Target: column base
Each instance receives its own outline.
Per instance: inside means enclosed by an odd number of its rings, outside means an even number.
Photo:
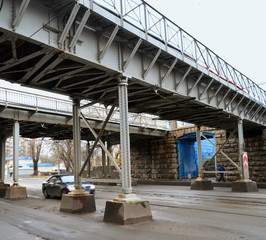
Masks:
[[[76,213],[81,213],[92,212],[96,211],[95,200],[94,196],[93,194],[79,195],[75,195],[63,194],[61,201],[60,210],[61,212]]]
[[[257,183],[253,181],[247,180],[249,181],[242,180],[244,181],[240,181],[232,182],[232,192],[258,192]]]
[[[125,201],[107,201],[104,216],[104,221],[122,225],[132,224],[144,222],[153,221],[149,203],[148,201],[137,201],[133,202]]]
[[[195,180],[191,182],[191,190],[213,190],[213,185],[211,181],[210,180],[198,178],[198,179]]]
[[[9,186],[10,188],[10,184],[5,184],[1,183],[0,186],[0,198],[5,198],[6,190]]]
[[[27,198],[27,194],[26,187],[22,187],[18,185],[14,185],[10,187],[7,187],[6,189],[5,198],[10,199],[16,199]]]

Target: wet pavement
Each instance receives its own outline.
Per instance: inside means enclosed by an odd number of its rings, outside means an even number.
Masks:
[[[118,186],[97,185],[95,198],[96,200],[96,212],[77,215],[63,213],[59,212],[60,203],[60,199],[55,198],[49,199],[44,199],[41,192],[41,183],[44,179],[36,178],[21,178],[20,185],[27,187],[28,195],[28,199],[18,200],[12,200],[0,199],[0,222],[1,240],[18,239],[22,240],[41,239],[104,239],[125,239],[129,240],[148,239],[160,240],[175,239],[188,240],[219,239],[235,239],[266,240],[266,189],[261,189],[256,193],[235,193],[231,192],[231,188],[215,187],[213,191],[198,191],[190,190],[189,186],[145,185],[139,185],[133,188],[138,197],[150,202],[154,222],[122,226],[102,222],[106,201],[115,198],[122,188]]]

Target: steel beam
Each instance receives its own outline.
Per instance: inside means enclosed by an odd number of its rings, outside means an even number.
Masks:
[[[222,154],[222,155],[228,159],[237,169],[240,169],[240,167],[230,158],[221,150],[221,147],[219,150]],[[200,136],[202,136],[208,141],[215,147],[215,144],[213,143],[207,138],[203,135]]]
[[[58,41],[59,48],[62,48],[64,42],[66,38],[67,34],[69,31],[74,21],[79,10],[80,6],[77,2],[74,6],[66,24]]]
[[[30,0],[23,0],[21,4],[17,14],[13,22],[12,21],[12,25],[14,28],[18,26],[19,25],[22,18],[27,9],[30,2]]]
[[[102,60],[106,53],[109,48],[114,40],[119,29],[119,27],[120,26],[116,25],[111,35],[102,51],[101,50],[98,58],[99,62]]]
[[[236,108],[237,110],[237,108],[241,103],[243,100],[245,96],[242,96],[242,97],[231,111],[232,113]],[[241,110],[240,115],[242,112]]]
[[[189,67],[180,81],[178,83],[177,82],[175,87],[176,91],[177,91],[181,83],[184,81],[191,70],[192,68],[192,66],[189,66]]]
[[[217,90],[209,100],[209,105],[211,101],[214,97],[215,97],[223,86],[223,84],[220,84],[219,88]]]
[[[83,30],[88,19],[91,13],[91,11],[90,10],[86,10],[83,16],[81,23],[80,23],[78,28],[75,34],[72,39],[71,43],[69,44],[69,48],[71,49],[75,47],[73,46],[75,46],[78,39]]]
[[[172,71],[178,61],[177,57],[173,62],[164,76],[161,80],[160,84],[162,85],[164,81],[168,78],[169,75]]]
[[[226,95],[225,93],[222,98],[217,105],[218,108],[221,103],[227,96],[231,90],[230,87],[227,92],[226,91]]]
[[[33,68],[24,75],[20,81],[21,83],[25,83],[28,79],[40,69],[43,65],[45,63],[52,57],[53,53],[54,52],[47,52],[38,62]]]
[[[188,92],[187,95],[189,96],[192,90],[196,87],[203,76],[204,75],[202,72],[192,87]]]
[[[199,100],[201,99],[201,98],[206,92],[210,87],[211,85],[214,81],[214,79],[211,79],[211,80],[207,86],[201,94],[200,93]]]
[[[18,60],[11,63],[5,65],[1,67],[0,68],[0,72],[4,71],[5,70],[13,67],[23,63],[40,55],[43,55],[44,53],[44,51],[38,51],[36,52],[35,52],[26,56],[23,57],[19,59]]]
[[[43,69],[42,69],[40,73],[32,79],[31,78],[30,83],[35,83],[37,82],[43,77],[52,69],[58,65],[59,63],[63,61],[64,57],[59,55],[58,58],[57,58]]]
[[[145,78],[148,74],[151,69],[157,60],[162,51],[163,50],[159,49],[153,59],[149,65],[146,70],[143,71],[143,78]]]
[[[247,108],[251,101],[251,98],[248,103],[246,105],[241,111],[239,115],[243,114],[242,113],[242,112],[245,113],[246,108]],[[243,99],[242,97],[241,101]],[[234,110],[236,108],[235,106]],[[239,106],[239,103],[238,104]]]
[[[112,156],[106,148],[102,141],[99,138],[99,143],[102,148],[103,148],[110,159],[114,165],[116,169],[119,173],[120,174],[121,174],[121,170],[114,159],[113,158]],[[81,116],[83,120],[87,126],[90,130],[92,134],[93,134],[96,139],[98,136],[97,134],[89,123],[86,119],[82,113],[81,112]]]
[[[114,109],[116,105],[116,99],[115,101],[112,106],[112,107],[109,112],[100,131],[94,142],[94,143],[88,156],[82,167],[80,172],[79,173],[80,177],[82,174],[82,173],[84,170],[88,161],[92,155],[92,154],[100,139],[104,132],[106,126],[113,113]],[[107,148],[102,148],[105,149]]]
[[[133,58],[141,44],[143,40],[140,38],[136,44],[130,55],[127,60],[123,63],[123,70],[125,71],[127,67]]]

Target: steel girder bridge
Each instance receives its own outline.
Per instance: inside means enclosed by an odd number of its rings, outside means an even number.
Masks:
[[[12,1],[0,0],[0,78],[23,85],[69,95],[73,100],[73,123],[74,147],[76,166],[80,165],[80,99],[90,100],[91,104],[98,102],[108,106],[112,106],[106,120],[107,122],[115,107],[119,105],[120,113],[122,164],[122,187],[123,193],[131,193],[128,118],[128,111],[138,113],[143,112],[158,116],[159,119],[176,120],[193,123],[199,126],[205,126],[229,130],[238,127],[240,134],[240,150],[243,151],[243,131],[265,128],[266,100],[266,95],[264,90],[178,26],[143,1],[131,0],[114,0],[110,1],[102,0],[22,0]],[[80,186],[80,181],[78,177],[81,173],[78,166],[75,172],[76,187]],[[18,129],[15,122],[14,131],[14,136],[18,135]],[[101,137],[101,130],[95,142]],[[82,113],[81,118],[86,122]]]
[[[5,131],[8,135],[12,135],[13,124],[15,120],[20,122],[20,135],[23,137],[32,138],[49,137],[56,140],[73,139],[72,128],[73,124],[72,117],[72,102],[68,100],[59,99],[37,94],[32,94],[25,92],[0,87],[0,129]],[[169,129],[167,121],[160,121],[152,119],[152,116],[137,114],[129,114],[129,120],[130,140],[135,141],[147,139],[155,139],[164,137]],[[93,129],[98,133],[101,129],[109,110],[101,106],[97,106],[93,105],[83,109],[82,112]],[[119,144],[119,113],[117,108],[107,124],[102,137],[110,145]],[[85,123],[81,123],[81,139],[88,141],[92,141],[95,139]],[[82,105],[87,103],[83,101]]]

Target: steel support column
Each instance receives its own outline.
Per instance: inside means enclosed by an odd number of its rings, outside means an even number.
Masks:
[[[19,122],[17,121],[14,122],[13,131],[13,185],[18,185],[18,175],[19,167],[18,169],[19,163]]]
[[[112,176],[111,175],[111,160],[107,155],[107,170],[108,168],[107,173],[108,177]],[[110,153],[111,149],[110,141],[107,141],[107,148]]]
[[[5,177],[5,170],[6,160],[5,149],[6,139],[7,139],[6,137],[2,137],[1,139],[0,137],[0,159],[1,157],[0,162],[1,160],[0,165],[0,185],[4,183]]]
[[[200,127],[198,126],[196,126],[196,136],[197,144],[198,154],[197,152],[198,156],[198,178],[204,179],[202,178],[204,178],[202,166],[203,166],[202,162],[202,158],[201,143],[201,138]]]
[[[105,178],[106,176],[106,154],[103,148],[102,149],[102,173]],[[104,144],[106,147],[106,143],[104,140]]]
[[[81,145],[80,126],[80,100],[78,99],[73,99],[73,137],[74,157],[74,177],[75,189],[79,191],[82,189],[81,186],[81,182],[79,174],[81,161]]]
[[[91,159],[88,160],[87,171],[87,176],[90,177],[91,177]],[[86,146],[86,159],[89,155],[90,151],[90,143],[88,139]]]
[[[121,156],[122,178],[122,191],[124,194],[128,194],[132,193],[131,178],[131,174],[130,153],[130,142],[129,133],[128,112],[128,98],[127,93],[128,95],[127,89],[128,83],[127,79],[121,78],[120,77],[118,86],[119,94],[119,101],[120,123],[120,136],[121,152]]]
[[[248,174],[244,174],[243,158],[243,154],[245,147],[244,140],[243,125],[243,121],[244,120],[240,119],[238,121],[238,131],[239,147],[239,154],[240,170],[240,176],[242,180],[246,180],[249,179],[248,172],[246,173]]]

